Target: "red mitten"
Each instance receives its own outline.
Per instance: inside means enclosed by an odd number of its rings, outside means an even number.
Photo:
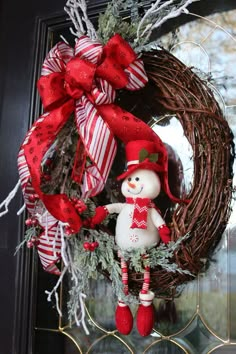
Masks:
[[[109,213],[106,207],[104,206],[100,206],[95,209],[95,215],[91,218],[90,223],[91,227],[101,223],[107,216]]]
[[[170,233],[170,229],[164,224],[159,227],[158,228],[158,232],[161,239],[164,244],[166,244],[171,241]]]

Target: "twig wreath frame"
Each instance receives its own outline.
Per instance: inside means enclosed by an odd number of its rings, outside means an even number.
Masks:
[[[162,49],[143,53],[142,57],[150,84],[155,91],[154,98],[155,102],[169,113],[174,114],[182,125],[184,133],[192,148],[194,169],[192,187],[188,197],[190,203],[179,205],[172,216],[171,231],[172,240],[176,241],[181,236],[189,233],[189,237],[182,243],[180,248],[175,254],[175,261],[180,268],[189,270],[193,275],[197,275],[204,266],[221,238],[222,234],[226,227],[229,218],[232,193],[232,168],[234,157],[234,146],[232,133],[211,90],[206,82],[201,79],[189,68],[168,51]],[[168,272],[162,269],[152,269],[151,282],[151,287],[158,297],[173,297],[176,287],[194,278],[186,274]],[[140,274],[129,272],[130,288],[138,286],[143,282]]]

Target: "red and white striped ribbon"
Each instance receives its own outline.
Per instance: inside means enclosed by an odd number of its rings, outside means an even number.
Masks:
[[[144,87],[146,84],[148,80],[144,67],[143,63],[141,59],[137,59],[132,63],[124,70],[129,80],[128,84],[126,85],[126,89],[131,90],[137,90]]]
[[[25,138],[21,148],[18,155],[18,168],[22,191],[27,209],[30,215],[36,219],[37,219],[38,223],[44,230],[39,237],[39,243],[37,246],[39,256],[44,269],[49,272],[56,274],[61,274],[55,263],[60,259],[61,251],[61,238],[60,231],[58,227],[58,222],[46,209],[41,200],[40,203],[40,207],[37,207],[37,204],[29,197],[35,193],[35,191],[30,182],[31,180],[31,176],[29,170],[28,165],[26,161],[24,150],[24,146],[28,141],[33,130],[37,127],[38,123],[42,122],[49,113],[45,113],[44,115],[39,118],[28,132]]]
[[[96,108],[85,95],[81,99],[76,102],[76,108],[75,112],[76,122],[80,135],[87,150],[88,156],[91,157],[92,165],[88,167],[85,173],[83,183],[81,187],[83,197],[93,196],[99,193],[103,188],[111,168],[116,152],[116,142],[112,133],[107,125],[98,113]]]
[[[41,75],[44,76],[57,72],[63,72],[65,69],[67,63],[70,59],[74,57],[74,49],[67,44],[63,42],[59,42],[50,50],[46,57],[42,66]]]
[[[48,229],[47,232],[45,231],[41,234],[39,239],[39,243],[37,246],[38,253],[43,267],[46,271],[59,275],[61,273],[56,265],[56,262],[60,260],[61,256],[61,238],[60,229],[57,221],[53,226]]]
[[[101,58],[103,50],[103,47],[101,43],[97,41],[93,40],[86,36],[80,38],[76,41],[75,48],[75,55],[80,57],[82,59],[86,59],[94,64],[98,64],[98,63]]]

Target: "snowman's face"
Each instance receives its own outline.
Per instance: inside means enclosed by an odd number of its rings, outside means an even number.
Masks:
[[[156,198],[159,194],[161,189],[161,185],[160,180],[158,176],[154,171],[142,169],[138,169],[131,174],[123,181],[121,189],[122,194],[126,197],[139,198],[148,198],[152,199]]]

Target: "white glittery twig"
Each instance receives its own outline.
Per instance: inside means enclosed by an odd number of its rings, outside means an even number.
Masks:
[[[163,3],[161,3],[161,0],[157,0],[156,2],[151,5],[151,6],[146,12],[142,18],[137,29],[137,41],[139,42],[141,37],[142,38],[148,39],[154,29],[158,28],[169,19],[177,17],[183,13],[188,13],[187,7],[193,2],[198,0],[184,0],[179,4],[175,5],[174,0],[170,0]],[[166,10],[167,14],[163,16],[158,16],[158,13],[160,13],[164,10]],[[147,19],[152,18],[154,22],[148,22]],[[157,18],[153,18],[154,14],[157,14]],[[173,5],[172,10],[169,6]],[[145,21],[149,23],[145,25]]]
[[[76,37],[80,37],[83,35],[87,35],[92,39],[97,39],[97,34],[95,29],[92,23],[88,18],[86,1],[84,0],[68,0],[65,7],[64,8],[65,11],[69,16],[74,26],[75,30],[71,27],[70,28],[71,33]]]
[[[1,212],[0,213],[0,217],[1,217],[6,214],[7,214],[9,210],[8,207],[10,203],[14,198],[19,188],[21,183],[19,179],[16,185],[13,189],[8,195],[4,201],[0,204],[0,208],[1,210],[4,206],[6,208]]]

